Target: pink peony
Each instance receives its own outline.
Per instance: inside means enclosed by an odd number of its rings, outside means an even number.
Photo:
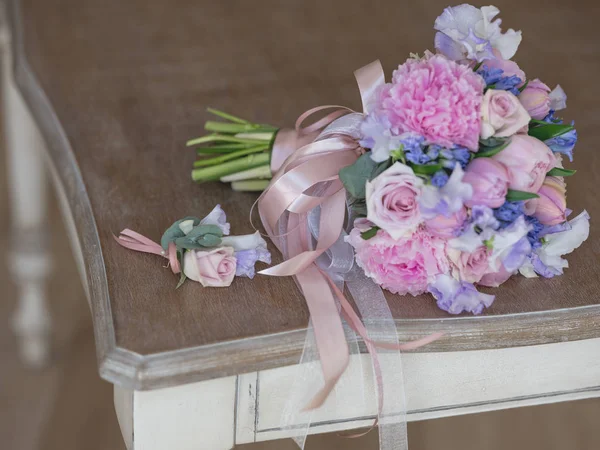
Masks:
[[[409,59],[394,72],[392,83],[385,85],[380,94],[379,102],[381,110],[387,115],[392,125],[392,132],[399,135],[405,132],[414,132],[425,137],[428,142],[451,148],[454,144],[464,146],[475,152],[478,148],[480,125],[480,107],[483,95],[484,81],[468,67],[451,61],[442,55],[428,55],[421,60]]]
[[[361,237],[359,228],[354,228],[346,239],[355,249],[357,263],[374,282],[393,293],[418,295],[426,292],[428,284],[433,282],[438,274],[448,273],[449,265],[445,252],[445,240],[431,235],[422,229],[418,229],[414,234],[395,240],[391,238],[389,234],[381,230],[371,239],[365,240]]]

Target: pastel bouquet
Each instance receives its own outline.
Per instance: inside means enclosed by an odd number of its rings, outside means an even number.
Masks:
[[[356,72],[364,107],[363,114],[339,108],[311,126],[302,128],[300,124],[320,107],[301,116],[291,143],[278,147],[278,134],[291,131],[253,123],[218,111],[214,112],[229,122],[208,122],[206,128],[214,134],[190,141],[189,145],[208,144],[198,150],[201,155],[223,153],[216,157],[198,160],[192,176],[197,181],[220,180],[233,183],[236,189],[265,190],[259,201],[267,211],[277,200],[270,193],[284,177],[319,153],[321,167],[332,166],[327,157],[337,151],[337,165],[317,182],[302,185],[300,195],[314,199],[311,207],[332,208],[328,201],[336,190],[330,186],[341,187],[353,220],[342,238],[354,248],[356,264],[378,285],[394,293],[415,295],[431,292],[440,308],[452,314],[467,312],[478,314],[493,303],[494,295],[479,292],[475,285],[497,287],[517,272],[526,277],[554,277],[562,274],[568,263],[562,256],[576,249],[589,235],[589,215],[584,211],[572,219],[566,203],[566,178],[576,172],[563,166],[567,158],[571,163],[577,134],[573,124],[565,124],[556,113],[566,107],[566,96],[560,85],[552,90],[538,78],[529,78],[513,59],[520,43],[521,31],[501,31],[497,8],[491,6],[479,8],[466,4],[448,8],[435,20],[435,54],[427,51],[421,56],[413,55],[393,72],[391,82],[384,83],[378,62]],[[260,213],[271,237],[282,234],[281,222],[275,231],[277,220]],[[287,199],[281,207],[289,213],[305,214],[309,209],[289,209],[298,199]],[[349,149],[354,153],[342,159],[338,156]],[[334,145],[333,140],[344,141],[344,145]],[[311,170],[320,170],[317,162]]]

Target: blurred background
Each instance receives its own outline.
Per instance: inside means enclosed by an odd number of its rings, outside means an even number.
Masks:
[[[0,256],[0,450],[125,450],[113,407],[112,386],[98,376],[91,318],[56,202],[52,198],[49,227],[54,268],[48,287],[53,324],[52,364],[37,371],[25,369],[17,358],[17,344],[8,324],[15,307],[16,290],[9,278],[6,257]],[[418,422],[409,424],[410,450],[600,450],[600,398],[580,401]],[[335,435],[309,437],[307,450],[346,449],[377,449],[377,432],[373,431],[362,438],[348,439]],[[584,14],[598,14],[598,0],[564,2],[564,11],[555,11],[552,16],[561,27],[561,33],[577,33],[577,18]],[[8,249],[9,214],[6,185],[4,147],[0,143],[0,250]],[[235,447],[246,450],[294,450],[296,446],[289,440]],[[503,0],[495,2],[502,10],[505,18],[518,19],[514,1],[503,9]],[[587,57],[599,59],[599,42],[588,42],[585,49]],[[521,7],[531,13],[532,6],[523,0]],[[530,62],[531,67],[545,63],[539,60]],[[532,23],[531,32],[543,25]],[[428,15],[432,19],[439,14],[437,10]],[[518,29],[522,24],[517,20],[512,25]],[[423,47],[420,43],[415,49],[420,51]],[[543,1],[535,3],[540,9]],[[555,67],[555,74],[557,79],[559,70]]]
[[[6,258],[2,257],[0,268],[0,418],[0,450],[125,450],[114,411],[112,386],[98,377],[92,325],[88,307],[56,202],[53,197],[50,214],[50,234],[53,238],[51,245],[55,268],[48,285],[53,325],[53,359],[51,365],[38,371],[25,369],[17,358],[17,343],[7,323],[15,307],[16,290],[8,275]],[[600,448],[600,398],[580,401],[409,423],[410,450],[596,450]],[[328,450],[334,448],[369,450],[378,448],[377,433],[373,431],[363,438],[349,439],[334,435],[315,436],[308,439],[307,450]],[[9,212],[6,187],[4,148],[2,143],[0,153],[0,249],[8,249]],[[239,446],[239,450],[293,450],[297,448],[291,440]]]

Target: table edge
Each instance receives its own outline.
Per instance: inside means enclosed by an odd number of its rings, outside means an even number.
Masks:
[[[100,376],[113,384],[136,390],[148,390],[295,364],[299,359],[304,343],[306,328],[166,352],[143,355],[117,346],[104,263],[98,232],[89,197],[68,138],[50,102],[29,65],[24,50],[20,12],[20,0],[9,0],[7,7],[13,57],[13,70],[16,83],[37,124],[46,143],[47,160],[54,177],[57,191],[67,202],[69,218],[76,229],[75,243],[82,255],[83,277],[92,313],[96,350]],[[581,307],[483,317],[452,317],[441,319],[400,319],[395,321],[400,341],[406,341],[438,332],[445,333],[441,339],[418,350],[424,352],[468,351],[554,343],[600,337],[600,304]]]

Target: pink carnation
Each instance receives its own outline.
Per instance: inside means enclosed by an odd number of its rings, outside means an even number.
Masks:
[[[429,143],[438,144],[445,147],[451,147],[455,144],[466,147],[473,151],[477,151],[480,129],[480,109],[484,87],[484,80],[470,68],[452,61],[441,55],[429,55],[421,60],[409,59],[394,72],[392,83],[385,85],[380,94],[379,101],[381,110],[387,115],[392,125],[392,132],[399,135],[405,132],[414,132],[425,137]]]
[[[355,249],[357,264],[364,270],[365,274],[374,280],[377,284],[393,293],[418,295],[426,292],[428,284],[434,281],[437,275],[449,272],[449,265],[445,250],[445,240],[434,236],[422,229],[418,229],[414,234],[395,240],[391,238],[389,234],[382,230],[378,231],[375,237],[365,240],[360,236],[361,228],[354,228],[346,239]]]

